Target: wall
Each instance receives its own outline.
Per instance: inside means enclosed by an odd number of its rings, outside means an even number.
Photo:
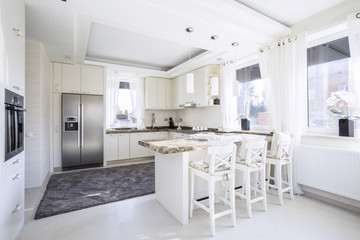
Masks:
[[[348,14],[352,13],[356,13],[360,11],[360,0],[348,0],[328,9],[312,16],[297,23],[291,26],[290,27],[292,31],[292,35],[296,34],[303,31],[310,33],[316,32],[335,25],[345,22]]]
[[[50,142],[49,127],[50,121],[49,96],[50,92],[49,77],[49,67],[50,62],[42,44],[34,41],[26,41],[26,72],[25,83],[26,89],[25,93],[27,113],[25,119],[25,136],[26,134],[25,142],[26,146],[25,153],[25,187],[28,188],[40,186],[42,185],[49,171],[50,149]]]
[[[221,122],[221,110],[220,106],[215,106],[211,107],[191,108],[187,109],[177,110],[176,115],[176,123],[182,117],[182,121],[181,126],[202,126],[210,128],[218,128],[222,125]]]
[[[152,124],[152,113],[155,113],[155,126],[169,126],[169,122],[163,120],[166,118],[172,117],[175,124],[176,113],[175,111],[167,110],[145,110],[144,117],[145,126],[149,128]]]

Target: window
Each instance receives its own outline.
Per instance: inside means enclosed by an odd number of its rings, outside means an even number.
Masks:
[[[120,81],[119,84],[119,88],[117,91],[117,100],[116,121],[116,125],[120,126],[121,127],[127,127],[136,126],[137,121],[136,112],[136,91],[130,89],[130,83],[125,81]]]
[[[338,118],[327,109],[326,100],[330,97],[331,93],[341,90],[348,91],[348,80],[350,61],[350,53],[348,37],[345,37],[316,46],[307,49],[308,82],[308,126],[311,128],[325,128],[330,129],[338,127]]]
[[[261,77],[259,64],[249,66],[236,70],[236,77],[240,87],[239,91],[239,95],[237,98],[237,113],[239,117],[241,115],[251,119],[251,127],[266,128],[269,126],[269,118],[267,100],[266,96],[267,92],[265,81]],[[238,123],[240,124],[240,118]]]

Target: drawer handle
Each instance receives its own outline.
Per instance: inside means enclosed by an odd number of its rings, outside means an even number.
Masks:
[[[13,164],[17,164],[20,163],[20,159],[18,159],[14,161]]]
[[[21,174],[15,174],[17,175],[12,178],[13,181],[19,179],[20,179]]]
[[[12,87],[16,90],[21,90],[20,86],[14,86]]]
[[[12,214],[16,214],[15,213],[20,211],[21,209],[21,205],[16,205],[16,206],[12,212]]]
[[[17,36],[17,37],[21,37],[22,35],[21,31],[18,29],[17,28],[13,28],[13,30]]]

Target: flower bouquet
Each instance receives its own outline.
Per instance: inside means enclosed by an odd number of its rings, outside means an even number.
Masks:
[[[339,116],[339,136],[349,136],[353,137],[354,135],[354,120],[360,119],[358,116],[351,115],[351,110],[355,105],[355,97],[350,93],[346,91],[342,90],[341,91],[333,92],[330,97],[326,101],[328,109],[333,113]]]

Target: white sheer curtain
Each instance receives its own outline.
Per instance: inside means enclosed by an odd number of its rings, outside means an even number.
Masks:
[[[107,72],[106,87],[106,128],[110,128],[115,126],[116,114],[117,110],[118,96],[119,83],[118,76],[114,74],[112,70],[108,70]]]
[[[355,13],[348,15],[347,19],[348,33],[349,45],[350,49],[351,61],[351,70],[350,68],[351,73],[349,77],[349,92],[353,93],[356,99],[356,106],[360,106],[360,19],[356,17]],[[353,109],[351,114],[354,115],[360,116],[360,108],[358,107]],[[360,135],[360,128],[357,122],[356,134],[358,138]]]
[[[106,91],[106,128],[114,127],[116,124],[116,118],[118,103],[118,92],[120,80],[121,81],[129,82],[130,86],[130,94],[132,109],[135,109],[136,119],[137,117],[136,127],[140,129],[145,129],[144,120],[144,78],[135,78],[125,77],[118,74],[120,73],[115,73],[110,68],[107,72]]]
[[[270,124],[270,128],[276,131],[288,131],[294,139],[295,144],[299,144],[301,139],[301,134],[306,126],[307,110],[307,66],[306,43],[306,33],[302,33],[294,38],[288,38],[282,39],[278,42],[274,43],[267,49],[260,53],[260,66],[262,77],[269,79],[269,102]],[[295,192],[302,193],[301,189],[297,185],[295,181]],[[296,151],[294,154],[294,165],[296,168]],[[294,181],[296,179],[296,172],[294,171]]]
[[[220,69],[221,83],[221,104],[222,124],[222,128],[227,129],[236,128],[235,122],[236,117],[236,97],[233,96],[233,84],[236,80],[236,72],[234,63],[229,62],[221,65]]]

